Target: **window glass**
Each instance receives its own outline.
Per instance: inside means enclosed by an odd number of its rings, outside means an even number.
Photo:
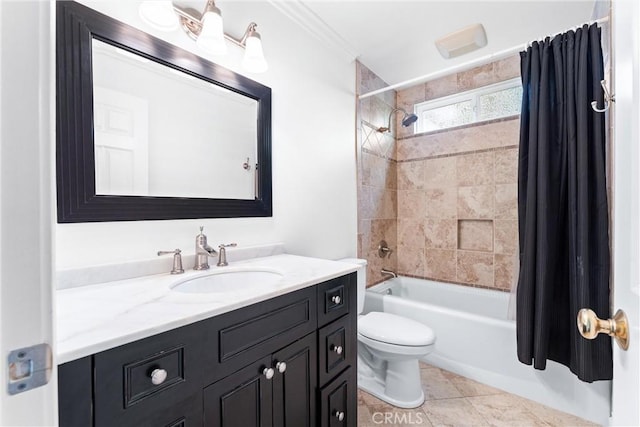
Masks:
[[[478,99],[478,121],[489,120],[519,114],[520,112],[522,97],[522,87],[518,86],[480,95]]]
[[[416,125],[416,132],[426,132],[451,128],[468,124],[517,115],[521,112],[522,89],[520,79],[515,78],[510,80],[437,99],[431,100],[415,105],[414,111],[420,119]]]
[[[423,124],[422,125],[423,132],[448,128],[462,125],[470,123],[473,121],[473,107],[471,101],[464,101],[425,111],[422,115]]]

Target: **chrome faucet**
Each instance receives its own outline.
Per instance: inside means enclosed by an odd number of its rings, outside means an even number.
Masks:
[[[203,225],[200,228],[200,234],[196,235],[195,246],[195,261],[194,270],[205,270],[210,268],[208,260],[210,256],[212,257],[218,254],[218,252],[207,244],[207,236],[203,234]]]
[[[391,278],[396,278],[398,277],[396,273],[394,271],[388,270],[383,268],[382,270],[381,268],[381,274],[383,275],[387,275],[393,277]]]

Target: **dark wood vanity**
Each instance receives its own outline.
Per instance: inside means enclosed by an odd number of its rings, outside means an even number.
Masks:
[[[247,427],[256,426],[357,426],[356,340],[356,273],[331,280],[131,343],[63,364],[59,366],[59,422],[64,427],[158,426],[162,427],[195,426]]]

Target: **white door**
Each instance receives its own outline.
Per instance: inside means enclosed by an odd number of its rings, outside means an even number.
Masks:
[[[37,1],[0,2],[0,348],[0,426],[56,426],[57,388],[53,361],[45,356],[43,370],[37,363],[33,365],[33,377],[29,377],[30,355],[22,354],[19,360],[9,369],[9,357],[12,351],[42,343],[53,346],[53,240],[55,185],[53,167],[55,143],[53,130],[54,114],[54,68],[53,3]],[[54,374],[46,385],[12,395],[8,394],[10,387],[19,387],[29,379],[34,379],[42,374]]]
[[[612,411],[610,426],[640,426],[640,378],[639,371],[640,357],[640,312],[639,307],[640,289],[640,107],[640,3],[636,0],[613,0],[613,28],[614,92],[616,99],[613,114],[614,126],[613,149],[614,154],[613,205],[614,209],[613,228],[613,278],[614,282],[613,313],[620,308],[626,312],[630,325],[630,339],[628,351],[623,351],[614,344],[614,377],[612,395]]]
[[[94,86],[94,135],[96,178],[96,194],[133,195],[149,195],[148,114],[148,103],[145,99],[107,88]]]

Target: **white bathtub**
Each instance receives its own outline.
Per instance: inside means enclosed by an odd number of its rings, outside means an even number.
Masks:
[[[423,323],[433,329],[437,338],[434,352],[424,358],[425,362],[492,386],[530,399],[603,425],[608,423],[610,403],[610,381],[601,381],[590,384],[580,381],[565,367],[549,360],[546,370],[540,371],[519,362],[516,353],[516,339],[515,322],[507,319],[509,293],[404,277],[399,277],[368,288],[365,301],[365,311],[383,311],[408,317]]]

